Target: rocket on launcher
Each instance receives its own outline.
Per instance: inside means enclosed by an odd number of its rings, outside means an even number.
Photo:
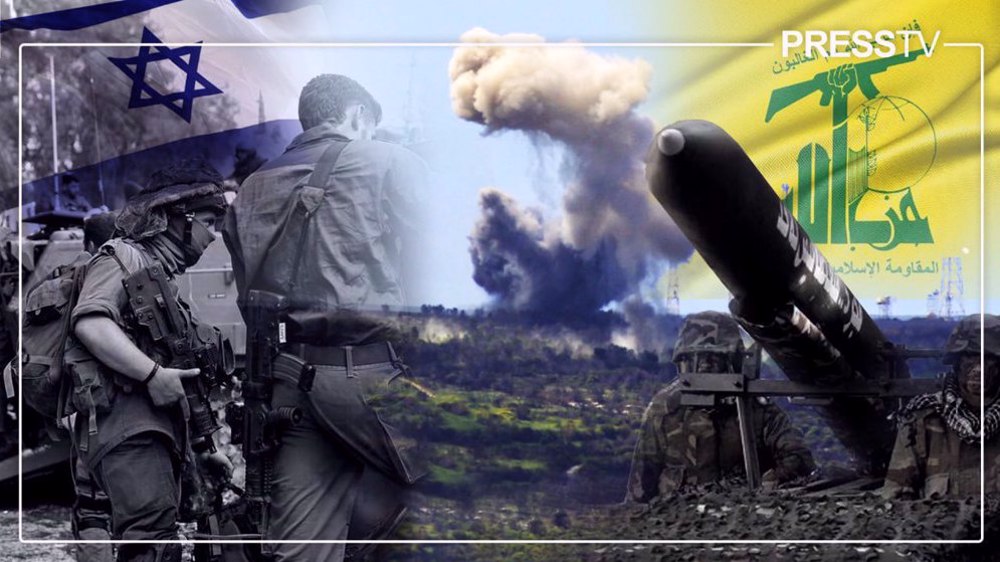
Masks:
[[[886,467],[895,429],[886,419],[891,407],[886,398],[900,398],[930,391],[938,384],[933,380],[910,380],[905,360],[909,356],[933,357],[936,351],[908,351],[893,346],[795,220],[739,144],[717,125],[704,121],[681,121],[659,132],[648,154],[646,174],[652,193],[734,297],[729,307],[738,321],[783,370],[790,381],[759,381],[751,374],[683,380],[692,399],[687,403],[699,403],[729,393],[743,399],[752,395],[781,395],[829,398],[822,410],[837,436],[862,464],[864,472],[879,473]]]
[[[705,121],[681,121],[660,132],[647,158],[647,178],[651,191],[738,302],[739,309],[755,311],[747,320],[765,323],[790,302],[808,318],[840,353],[854,371],[867,379],[908,378],[905,368],[893,369],[885,353],[891,345],[848,287],[838,276],[798,223],[781,203],[774,191],[737,142],[718,126]]]

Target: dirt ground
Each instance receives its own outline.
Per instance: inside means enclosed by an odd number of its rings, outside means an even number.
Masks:
[[[7,561],[30,562],[71,562],[75,560],[72,545],[60,544],[31,544],[19,542],[18,512],[14,509],[0,510],[0,560]],[[42,506],[26,510],[24,518],[24,537],[41,540],[71,539],[70,518],[70,508],[61,506]]]

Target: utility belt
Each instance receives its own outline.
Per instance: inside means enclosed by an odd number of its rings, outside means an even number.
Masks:
[[[406,373],[410,370],[400,359],[389,341],[356,346],[318,346],[301,343],[288,343],[281,346],[282,355],[277,356],[276,362],[288,361],[287,354],[301,361],[299,380],[297,382],[300,389],[307,392],[311,389],[316,370],[315,365],[341,367],[345,368],[347,377],[356,377],[355,368],[362,366],[388,363]]]
[[[382,363],[398,363],[399,359],[390,342],[378,342],[370,344],[355,346],[332,347],[328,346],[317,346],[309,344],[292,343],[283,345],[282,351],[299,357],[310,364],[345,367],[349,370],[354,366],[368,365]]]

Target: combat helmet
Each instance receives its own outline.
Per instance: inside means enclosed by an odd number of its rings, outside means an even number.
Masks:
[[[167,230],[169,214],[190,212],[203,209],[211,209],[220,214],[225,212],[227,205],[222,186],[223,178],[214,168],[202,160],[182,160],[152,173],[146,186],[128,201],[116,220],[117,234],[137,241],[149,238]]]
[[[729,355],[737,369],[741,363],[744,346],[739,327],[735,320],[728,314],[711,311],[705,311],[688,316],[680,329],[673,353],[672,359],[675,363],[697,352],[713,352]]]
[[[1000,317],[990,314],[984,315],[982,324],[980,315],[974,314],[965,317],[958,323],[949,336],[946,344],[944,361],[948,364],[955,364],[961,354],[979,354],[980,348],[984,351],[985,355],[1000,358]],[[981,325],[985,334],[985,343],[981,339]]]

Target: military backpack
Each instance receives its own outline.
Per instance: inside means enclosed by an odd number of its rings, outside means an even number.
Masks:
[[[24,299],[21,347],[22,352],[19,373],[22,384],[23,400],[28,406],[49,419],[57,419],[63,416],[70,387],[64,376],[63,353],[69,333],[71,312],[76,303],[91,256],[82,253],[71,263],[57,268],[44,280],[29,290]]]
[[[73,388],[72,380],[66,373],[64,354],[70,333],[71,314],[77,302],[89,265],[95,256],[82,252],[71,263],[58,267],[45,279],[37,285],[29,289],[24,298],[20,369],[12,369],[21,379],[24,402],[47,419],[58,420],[70,413],[67,409],[67,401]],[[5,374],[9,387],[14,377]],[[110,249],[102,248],[102,252],[108,253],[115,257]],[[116,259],[122,269],[127,272],[121,262]],[[17,365],[16,359],[10,366]]]

